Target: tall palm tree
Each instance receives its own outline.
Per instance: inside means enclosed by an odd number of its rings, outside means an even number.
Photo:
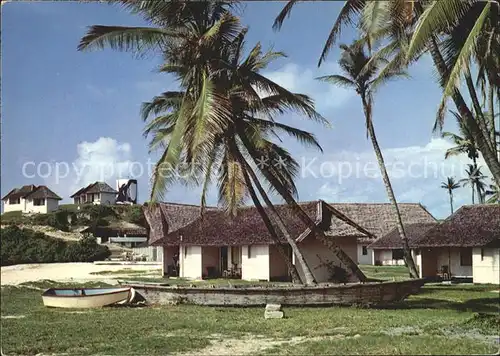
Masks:
[[[396,71],[384,71],[384,65],[387,63],[381,59],[373,60],[370,56],[366,54],[362,46],[357,43],[351,46],[341,45],[342,53],[339,62],[338,62],[343,74],[337,74],[320,77],[320,80],[336,85],[356,90],[357,94],[360,96],[365,116],[365,121],[367,129],[367,133],[372,143],[382,176],[388,197],[394,208],[394,216],[399,232],[404,244],[405,260],[412,276],[418,278],[418,272],[413,261],[399,210],[385,165],[383,155],[377,140],[373,123],[372,112],[373,114],[373,98],[376,91],[381,85],[392,79],[399,77],[406,76],[406,72]]]
[[[356,24],[361,29],[364,37],[375,38],[389,44],[380,51],[386,54],[399,52],[396,63],[401,64],[401,52],[408,61],[417,60],[425,51],[430,53],[438,73],[444,94],[438,113],[435,128],[442,128],[447,97],[451,97],[462,118],[472,134],[496,182],[500,182],[500,159],[497,155],[485,117],[479,104],[471,74],[469,70],[471,56],[475,53],[489,75],[490,83],[494,85],[497,97],[499,97],[500,77],[497,66],[492,66],[490,62],[481,58],[499,58],[500,54],[499,38],[500,34],[498,17],[500,0],[485,1],[475,0],[434,0],[416,2],[411,0],[368,1],[364,0],[346,0],[331,30],[320,57],[319,65],[325,60],[329,52],[338,39],[343,26]],[[284,21],[290,14],[292,9],[299,1],[289,0],[275,20],[274,28],[280,28]],[[465,77],[468,91],[473,101],[473,111],[468,107],[457,85],[461,73]],[[478,43],[485,44],[481,48],[487,48],[487,52],[478,50]]]
[[[450,132],[443,132],[442,137],[451,139],[456,146],[447,150],[445,154],[445,159],[454,156],[461,154],[466,153],[472,161],[475,166],[479,156],[477,146],[474,139],[467,126],[466,126],[458,113],[454,111],[450,111],[455,118],[458,124],[459,128],[460,135],[455,134]]]
[[[460,184],[458,182],[457,183],[453,177],[447,177],[447,181],[441,183],[441,188],[445,189],[447,190],[449,195],[450,203],[451,215],[454,211],[453,206],[453,190],[460,188]]]
[[[497,185],[495,185],[491,184],[490,186],[489,184],[489,189],[485,191],[485,197],[490,196],[488,200],[487,199],[487,203],[496,203],[500,204],[500,187]]]
[[[108,26],[92,26],[87,35],[82,38],[79,49],[100,48],[107,46],[120,50],[127,50],[142,53],[146,50],[159,52],[165,59],[160,71],[176,75],[182,91],[165,93],[159,100],[153,100],[154,105],[146,105],[144,113],[165,114],[154,120],[152,125],[162,130],[155,142],[166,147],[153,174],[152,200],[160,199],[165,189],[177,179],[173,174],[166,176],[162,173],[165,167],[171,170],[176,169],[182,164],[197,168],[204,175],[203,192],[209,186],[211,171],[219,172],[219,194],[222,203],[230,213],[236,213],[238,206],[242,205],[246,196],[251,196],[272,236],[277,237],[275,230],[266,213],[274,213],[272,208],[267,210],[261,209],[247,177],[248,167],[265,154],[272,159],[279,156],[290,162],[288,169],[277,170],[273,167],[258,168],[275,192],[284,198],[301,220],[314,232],[316,237],[326,244],[359,281],[366,277],[344,251],[340,249],[302,209],[293,198],[296,192],[293,182],[293,170],[297,168],[287,151],[264,138],[265,128],[272,132],[283,130],[306,142],[310,135],[274,121],[272,115],[290,110],[301,112],[308,117],[318,121],[324,120],[314,109],[313,101],[306,96],[289,92],[257,72],[279,55],[273,51],[262,55],[260,45],[255,46],[245,60],[241,62],[242,44],[246,30],[241,28],[238,19],[231,14],[227,3],[206,1],[139,2],[131,0],[121,0],[122,4],[133,12],[139,12],[157,27],[139,28]],[[358,226],[338,211],[337,217],[352,225]],[[255,89],[268,93],[267,98],[260,98]],[[257,120],[257,114],[262,114],[270,120]],[[248,157],[248,164],[243,164],[241,157]],[[275,218],[284,235],[283,225]]]
[[[484,193],[486,186],[484,181],[487,177],[482,174],[478,165],[468,164],[466,170],[467,177],[460,180],[464,187],[467,186],[471,187],[472,197],[472,204],[476,203],[475,202],[475,193],[477,192],[479,204],[484,202]]]

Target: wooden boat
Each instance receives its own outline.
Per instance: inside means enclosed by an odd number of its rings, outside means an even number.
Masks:
[[[218,286],[214,285],[210,286],[162,286],[142,284],[130,284],[129,286],[137,290],[146,300],[150,304],[177,304],[182,303],[213,306],[261,306],[269,303],[294,306],[358,305],[385,305],[403,300],[412,294],[416,294],[425,283],[425,279],[415,279],[403,281],[375,282],[343,284],[321,284],[313,286],[281,285],[262,285],[250,286],[246,285]]]
[[[44,305],[48,307],[69,308],[89,308],[100,307],[110,305],[117,303],[124,303],[129,302],[133,299],[135,292],[132,288],[128,287],[123,288],[76,288],[72,289],[52,288],[45,291],[42,295]]]

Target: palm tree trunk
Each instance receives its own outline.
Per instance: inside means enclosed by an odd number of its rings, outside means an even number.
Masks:
[[[454,210],[453,207],[453,194],[450,190],[449,194],[450,196],[450,203],[451,213],[452,215]]]
[[[489,85],[488,92],[488,109],[490,116],[490,131],[491,139],[495,148],[498,152],[499,149],[497,144],[496,135],[495,115],[494,98],[494,87],[492,82],[491,80]],[[500,161],[500,156],[499,159]]]
[[[304,274],[305,282],[306,285],[312,285],[317,284],[312,273],[302,253],[298,247],[295,241],[291,236],[285,226],[283,222],[259,181],[257,177],[251,168],[246,161],[242,163],[246,166],[246,169],[260,194],[264,200],[269,210],[271,216],[286,239],[296,257],[296,260],[301,267]]]
[[[472,193],[472,204],[475,204],[475,192],[474,185],[473,183],[471,187]]]
[[[347,269],[347,271],[351,280],[356,279],[357,281],[364,282],[366,281],[366,277],[353,260],[335,243],[334,239],[326,237],[321,227],[317,226],[315,222],[311,219],[297,203],[291,194],[282,186],[273,173],[274,166],[262,166],[262,172],[266,178],[273,186],[292,209],[297,216],[314,234],[315,238],[322,242],[325,246],[329,248],[332,252]],[[260,155],[243,135],[240,136],[246,148],[255,161]],[[333,212],[336,217],[352,226],[352,224],[349,219],[339,212]]]
[[[455,89],[452,98],[462,118],[465,118],[466,124],[473,136],[483,157],[497,184],[500,184],[500,162],[495,153],[491,150],[487,140],[484,136],[473,115],[467,106],[463,98],[458,89]],[[446,81],[442,79],[448,78],[449,74],[449,70],[441,54],[435,38],[432,38],[429,44],[431,56],[432,56],[435,66],[441,78],[441,86]]]
[[[265,210],[260,203],[253,187],[247,171],[243,165],[242,173],[243,172],[245,183],[253,202],[271,236],[276,243],[276,246],[280,254],[284,259],[293,282],[297,284],[301,283],[301,280],[296,268],[293,264],[290,257],[287,252],[283,247],[279,238],[272,224],[270,219]]]
[[[385,187],[394,212],[394,216],[396,220],[398,232],[403,242],[404,258],[412,278],[418,278],[419,275],[412,257],[408,242],[407,236],[406,236],[399,209],[385,165],[383,156],[376,137],[372,120],[371,109],[366,99],[365,93],[361,93],[362,102],[365,114],[368,132],[372,143],[382,176]]]

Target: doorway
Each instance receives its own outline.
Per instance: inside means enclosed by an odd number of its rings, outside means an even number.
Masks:
[[[228,247],[226,246],[220,248],[220,270],[222,273],[227,270],[228,270]]]

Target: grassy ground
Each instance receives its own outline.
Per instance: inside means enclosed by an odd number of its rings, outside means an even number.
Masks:
[[[54,286],[49,281],[17,287],[2,287],[1,302],[2,352],[7,355],[18,354],[27,355],[42,354],[109,354],[114,355],[157,354],[192,351],[201,354],[208,353],[207,346],[213,354],[323,354],[488,354],[499,351],[493,336],[499,333],[499,301],[498,286],[446,285],[427,285],[420,294],[388,309],[324,308],[285,308],[286,319],[264,320],[262,308],[214,308],[182,305],[167,307],[119,308],[106,308],[81,311],[43,308],[40,289],[32,289]]]

